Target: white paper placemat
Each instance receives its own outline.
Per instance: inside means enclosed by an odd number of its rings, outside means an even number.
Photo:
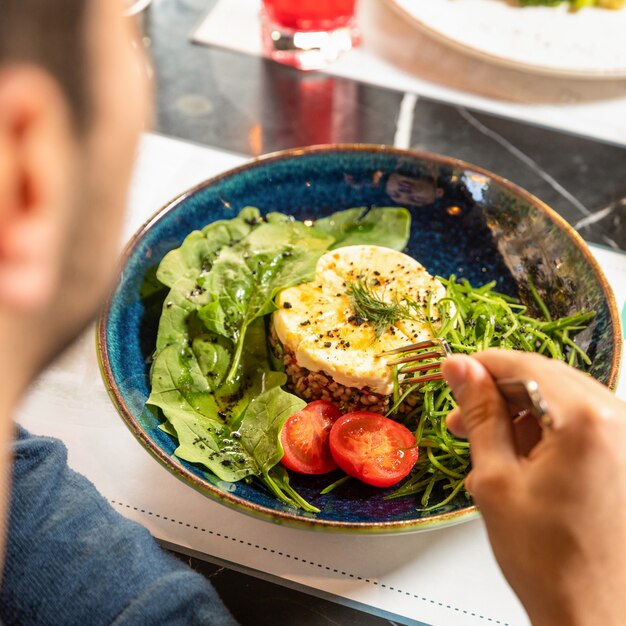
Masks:
[[[582,80],[541,76],[519,70],[500,67],[462,53],[428,36],[404,19],[384,0],[361,0],[359,21],[363,34],[363,45],[345,56],[326,70],[330,74],[447,102],[457,106],[474,108],[507,117],[626,145],[626,80]],[[194,41],[256,55],[262,55],[259,14],[260,0],[219,0],[193,35]],[[397,111],[389,111],[390,116],[396,115]]]
[[[528,621],[523,610],[500,573],[489,548],[482,521],[477,519],[455,527],[425,533],[383,537],[322,533],[284,527],[251,518],[208,499],[168,472],[139,444],[118,415],[104,388],[97,362],[93,327],[36,380],[19,412],[19,422],[33,432],[59,437],[68,445],[70,465],[90,478],[118,511],[146,526],[156,538],[185,550],[219,559],[348,603],[364,604],[370,610],[396,614],[401,622],[453,626],[489,624],[527,625]],[[143,140],[131,197],[131,210],[125,230],[129,235],[167,200],[199,181],[244,162],[240,157],[149,134]],[[626,256],[598,248],[593,249],[615,291],[622,310],[626,310]],[[620,392],[626,397],[623,379]]]

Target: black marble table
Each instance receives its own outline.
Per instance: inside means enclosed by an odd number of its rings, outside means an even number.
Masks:
[[[154,62],[157,107],[155,129],[162,134],[253,157],[259,153],[323,143],[362,143],[393,144],[403,93],[318,73],[304,73],[263,59],[190,43],[190,34],[216,0],[156,0],[144,16],[145,30]],[[494,171],[531,191],[560,213],[587,241],[626,251],[626,148],[533,126],[421,97],[416,104],[410,147],[450,155]],[[241,624],[338,624],[371,626],[396,622],[362,612],[215,564],[180,555],[214,584]]]

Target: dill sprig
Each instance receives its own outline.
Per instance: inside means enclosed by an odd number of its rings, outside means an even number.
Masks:
[[[375,290],[373,284],[369,284],[367,280],[361,277],[355,281],[347,284],[346,292],[350,299],[351,306],[357,319],[370,323],[373,327],[376,337],[379,338],[398,321],[410,319],[415,320],[419,319],[418,311],[415,303],[406,296],[401,297],[395,292],[390,299],[385,299],[385,290]]]

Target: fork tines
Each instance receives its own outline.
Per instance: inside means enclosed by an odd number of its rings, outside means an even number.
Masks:
[[[389,366],[395,365],[416,364],[405,367],[401,367],[399,373],[404,375],[398,382],[403,385],[426,382],[443,379],[440,368],[442,360],[452,354],[450,347],[444,339],[433,339],[408,345],[381,353],[380,356],[407,355],[388,361]],[[417,372],[424,372],[418,376],[405,376]],[[434,350],[424,351],[433,348]]]
[[[380,353],[381,357],[400,355],[406,355],[386,362],[390,366],[401,365],[398,371],[399,375],[399,385],[422,383],[444,379],[440,369],[442,360],[452,355],[452,351],[448,343],[442,339],[432,339]],[[531,379],[502,379],[494,381],[500,393],[507,402],[512,412],[512,419],[516,419],[528,414],[534,416],[542,428],[548,428],[552,426],[553,422],[547,405],[540,393],[538,383]],[[417,376],[405,376],[409,373],[425,372]],[[403,366],[412,363],[417,365]]]

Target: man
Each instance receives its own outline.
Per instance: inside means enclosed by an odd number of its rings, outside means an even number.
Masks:
[[[0,400],[1,479],[0,496],[1,541],[7,536],[0,606],[0,620],[7,624],[139,624],[164,623],[231,624],[235,623],[205,580],[160,550],[145,530],[117,515],[85,479],[67,469],[65,449],[60,443],[19,432],[14,446],[15,464],[11,496],[9,442],[14,438],[12,414],[21,394],[40,369],[89,323],[110,285],[114,272],[122,216],[138,137],[148,115],[148,90],[138,69],[140,46],[133,45],[132,22],[121,17],[122,3],[115,0],[0,0],[0,343],[0,379],[3,385]]]
[[[13,431],[12,414],[29,381],[90,321],[111,283],[120,225],[137,139],[147,113],[146,87],[141,80],[129,23],[122,21],[117,0],[0,0],[0,371],[0,518],[6,539],[3,578],[0,593],[0,620],[8,624],[232,624],[232,619],[205,581],[160,551],[144,529],[118,516],[84,478],[68,470],[61,443]],[[449,427],[472,442],[473,468],[467,483],[482,511],[494,551],[506,575],[536,624],[622,624],[626,619],[626,569],[623,564],[626,543],[626,407],[600,385],[561,364],[533,355],[488,351],[474,357],[452,357],[443,368],[461,407],[449,417]],[[537,378],[548,403],[553,423],[527,457],[518,452],[508,410],[494,385],[494,378]]]

